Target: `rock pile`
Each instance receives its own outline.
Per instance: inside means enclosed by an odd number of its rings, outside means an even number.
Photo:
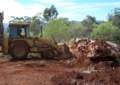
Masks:
[[[120,49],[118,45],[114,43],[102,40],[95,40],[85,39],[81,39],[76,41],[74,47],[75,45],[74,49],[77,49],[77,52],[75,54],[77,53],[78,54],[77,57],[79,59],[83,59],[81,60],[85,59],[89,59],[94,62],[103,61],[115,61],[118,57],[119,59],[120,53]]]

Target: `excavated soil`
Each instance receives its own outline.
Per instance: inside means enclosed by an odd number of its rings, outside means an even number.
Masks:
[[[53,81],[55,76],[59,75],[64,74],[64,75],[69,74],[77,68],[72,68],[66,63],[64,63],[68,61],[64,61],[48,60],[38,60],[40,59],[36,60],[35,59],[20,61],[12,61],[8,59],[2,59],[1,57],[0,62],[0,85],[57,85],[56,82]]]
[[[79,64],[73,63],[76,61],[74,60],[62,60],[58,61],[54,60],[35,60],[33,59],[21,61],[12,61],[8,59],[5,59],[1,58],[0,61],[0,85],[120,85],[120,68],[119,66],[115,67],[113,67],[111,62],[106,61],[106,62],[93,63],[84,67]]]
[[[110,44],[110,46],[105,42],[95,42],[87,41],[87,44],[85,40],[84,42],[79,42],[75,48],[70,49],[71,52],[73,57],[68,59],[60,59],[54,60],[42,59],[34,57],[29,58],[25,60],[11,60],[6,56],[1,56],[0,61],[0,85],[120,85],[120,64],[119,57],[117,62],[116,63],[115,58],[117,58],[120,53],[120,49],[117,48],[119,46],[113,47]],[[116,49],[112,49],[115,48],[116,48]],[[107,61],[106,59],[107,57]]]

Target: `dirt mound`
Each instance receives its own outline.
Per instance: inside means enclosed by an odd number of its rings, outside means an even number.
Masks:
[[[103,61],[105,62],[101,62],[94,64],[93,64],[88,67],[84,67],[84,69],[79,71],[77,70],[78,71],[74,71],[70,73],[64,73],[57,75],[53,76],[52,80],[55,84],[56,85],[120,85],[120,67],[112,67],[111,64],[113,62],[107,61]]]
[[[120,76],[120,67],[118,62],[120,61],[119,58],[120,54],[119,53],[119,49],[118,45],[114,43],[108,42],[101,40],[91,40],[85,39],[83,40],[78,40],[78,41],[73,44],[75,45],[71,48],[71,52],[75,55],[75,59],[73,63],[77,66],[79,65],[80,66],[80,70],[73,71],[69,73],[64,73],[57,75],[53,76],[52,79],[52,80],[55,84],[56,85],[120,85],[120,80],[119,82]]]
[[[81,40],[77,40],[74,44],[75,44],[73,49],[72,47],[71,49],[72,53],[76,56],[75,57],[79,63],[89,62],[89,60],[93,62],[106,61],[116,61],[116,59],[119,59],[120,53],[120,49],[118,45],[114,43],[102,40],[97,40],[83,39],[79,39]]]

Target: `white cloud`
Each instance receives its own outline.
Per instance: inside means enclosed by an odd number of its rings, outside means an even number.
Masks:
[[[24,16],[32,16],[39,12],[42,12],[45,7],[45,6],[37,4],[37,3],[25,6],[19,3],[18,1],[14,0],[2,0],[0,4],[0,11],[4,11],[4,22],[6,22],[10,20],[11,18],[11,16],[19,16],[17,17]]]
[[[55,5],[59,13],[59,17],[67,17],[71,19],[69,20],[77,20],[81,19],[80,20],[86,16],[86,15],[90,13],[91,14],[96,12],[96,16],[97,15],[97,11],[98,11],[105,8],[111,8],[120,7],[119,4],[120,6],[120,1],[114,2],[106,2],[102,3],[98,2],[94,3],[78,3],[73,0],[33,0],[37,3],[33,3],[25,5],[24,5],[19,2],[21,0],[1,0],[0,7],[0,11],[4,11],[5,17],[4,21],[6,22],[6,21],[10,20],[10,16],[32,16],[39,12],[43,12],[43,10],[47,7],[48,7],[53,4],[54,5]],[[105,14],[104,12],[103,14]]]

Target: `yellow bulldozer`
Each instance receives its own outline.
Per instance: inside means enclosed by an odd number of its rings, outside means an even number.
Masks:
[[[9,25],[9,35],[7,36],[5,35],[3,25],[3,13],[0,13],[0,21],[1,19],[0,26],[0,44],[1,50],[0,48],[1,52],[2,52],[6,54],[10,54],[11,55],[13,59],[25,59],[29,53],[40,53],[40,55],[44,58],[53,58],[63,55],[61,56],[65,55],[70,56],[69,53],[70,55],[69,49],[65,44],[61,46],[57,45],[56,43],[46,39],[44,39],[41,37],[30,37],[29,34],[29,30],[30,24],[28,23],[16,23],[10,22]]]

